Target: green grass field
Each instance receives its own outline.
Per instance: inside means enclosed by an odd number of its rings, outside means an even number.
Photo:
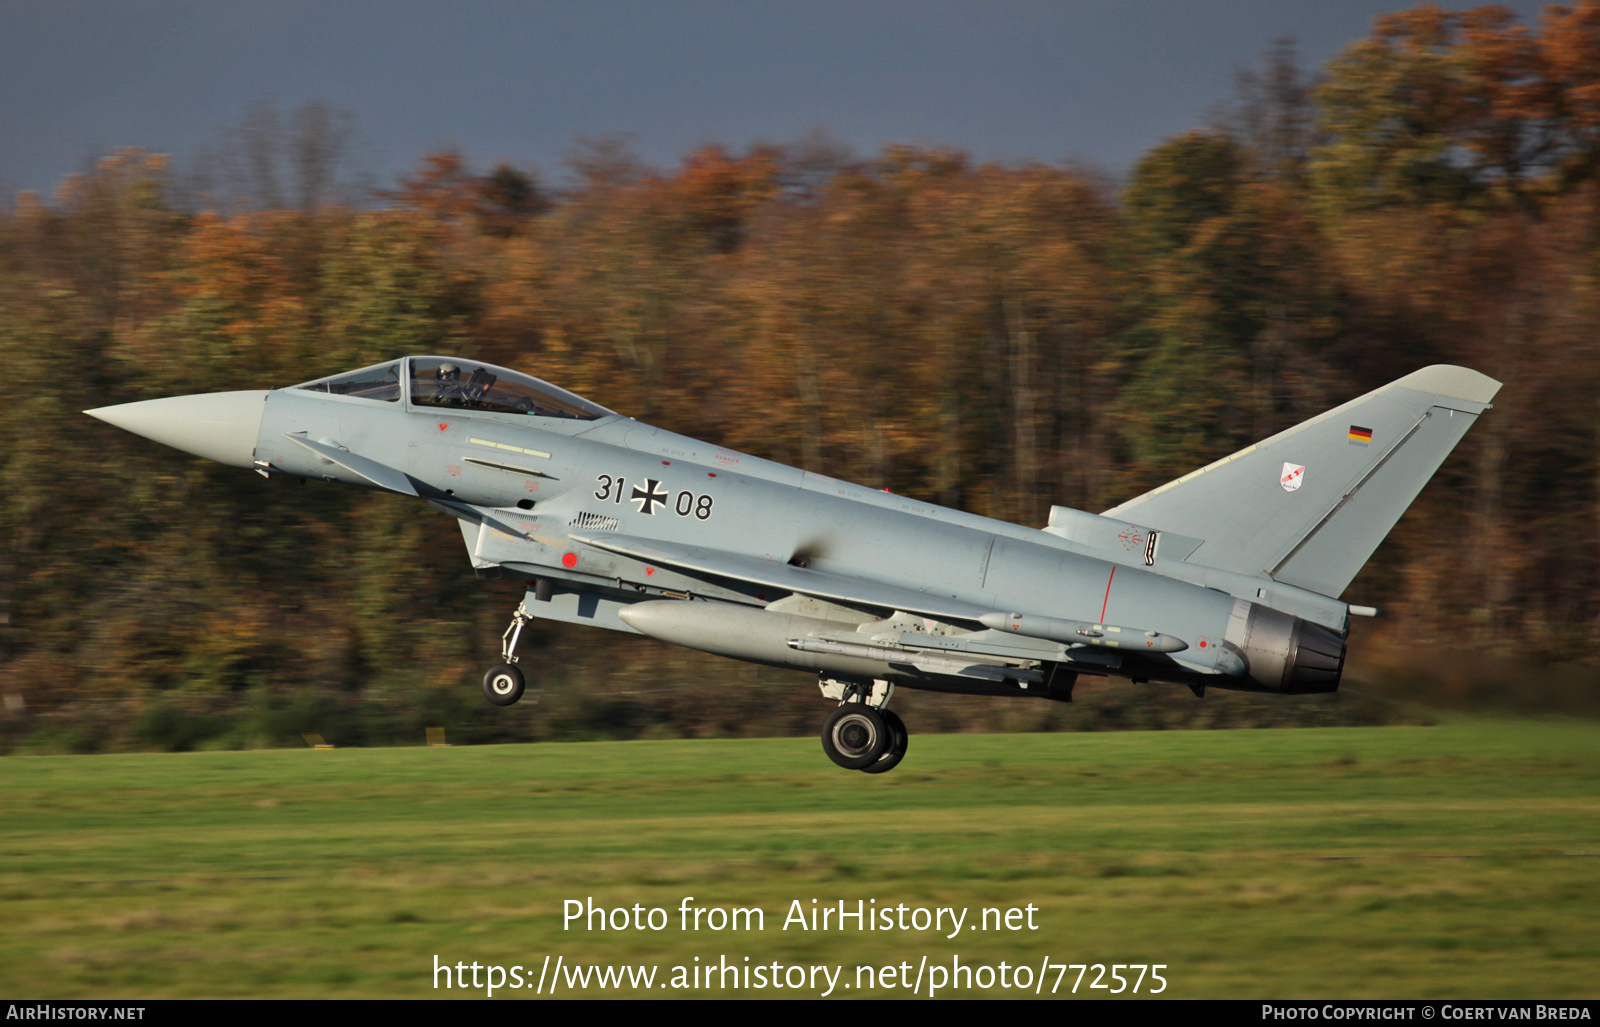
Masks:
[[[611,964],[693,965],[693,960],[844,964],[849,982],[857,964],[934,964],[1164,963],[1167,997],[1597,997],[1600,989],[1600,730],[1594,724],[1469,722],[1438,727],[1036,735],[916,735],[900,769],[877,778],[834,769],[813,739],[0,758],[0,995],[31,998],[280,997],[464,997],[433,988],[433,960],[540,968],[544,959]],[[967,908],[1037,906],[1035,931],[785,931],[782,926],[794,900]],[[663,907],[672,917],[668,930],[563,930],[563,900],[592,898],[603,907]],[[681,932],[676,911],[686,895],[702,906],[762,908],[763,931]],[[812,991],[712,991],[649,993],[808,996]]]

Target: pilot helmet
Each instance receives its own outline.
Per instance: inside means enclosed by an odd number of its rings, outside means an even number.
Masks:
[[[456,364],[447,361],[441,364],[436,372],[436,379],[443,381],[453,381],[458,379],[460,374],[460,370]]]

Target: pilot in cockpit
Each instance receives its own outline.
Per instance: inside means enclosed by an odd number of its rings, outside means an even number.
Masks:
[[[438,405],[462,405],[465,399],[459,367],[452,362],[444,362],[436,369],[434,392],[432,402]]]

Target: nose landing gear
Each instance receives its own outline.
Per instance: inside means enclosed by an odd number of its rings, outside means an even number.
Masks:
[[[502,654],[503,662],[490,668],[483,677],[483,689],[486,700],[493,705],[510,706],[523,697],[526,685],[523,673],[517,666],[518,658],[515,654],[515,648],[523,628],[534,620],[520,604],[513,615],[513,620],[502,636]]]

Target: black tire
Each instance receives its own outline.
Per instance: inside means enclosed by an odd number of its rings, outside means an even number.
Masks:
[[[523,696],[525,689],[525,679],[520,669],[511,664],[503,663],[490,668],[483,677],[483,690],[486,700],[493,705],[506,706],[514,704]]]
[[[890,736],[890,745],[882,757],[874,764],[861,768],[863,773],[874,774],[883,773],[893,769],[901,762],[908,749],[909,733],[902,719],[892,711],[881,708],[878,712],[888,729]]]
[[[822,733],[823,749],[834,763],[847,769],[861,769],[877,762],[892,743],[892,735],[878,710],[860,703],[844,703],[833,711],[825,722]]]

